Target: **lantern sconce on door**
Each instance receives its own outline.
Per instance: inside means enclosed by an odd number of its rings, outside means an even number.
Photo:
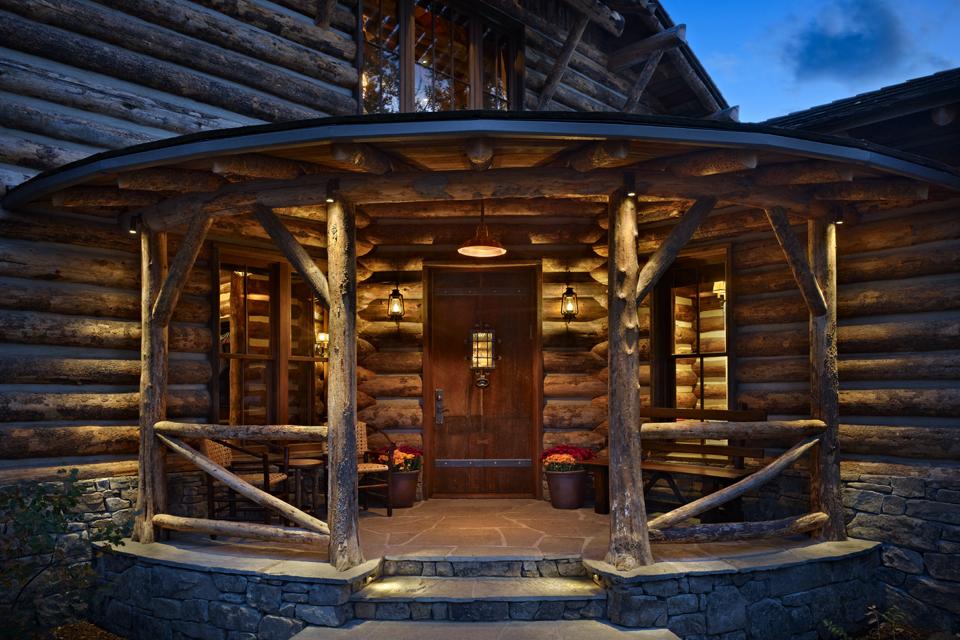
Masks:
[[[474,383],[478,388],[483,389],[488,388],[490,383],[489,374],[495,369],[495,362],[498,358],[495,352],[495,330],[486,325],[476,325],[470,335],[470,369],[474,375]]]

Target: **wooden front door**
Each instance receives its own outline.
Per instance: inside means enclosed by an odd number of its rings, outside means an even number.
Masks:
[[[480,269],[431,267],[427,269],[427,312],[424,378],[424,411],[427,489],[429,497],[531,497],[537,495],[541,383],[539,315],[539,275],[537,267],[508,267]],[[471,332],[478,327],[493,329],[497,359],[486,388],[477,387],[471,365]]]

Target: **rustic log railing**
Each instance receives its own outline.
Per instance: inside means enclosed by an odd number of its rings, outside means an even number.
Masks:
[[[363,562],[358,533],[356,434],[356,231],[354,208],[331,191],[332,184],[327,184],[327,238],[329,276],[325,274],[269,207],[251,202],[234,201],[212,208],[207,200],[190,203],[176,197],[136,212],[143,226],[141,233],[142,280],[139,487],[133,539],[146,544],[154,542],[156,527],[216,534],[227,534],[275,540],[328,541],[330,564],[343,571]],[[189,273],[197,259],[215,214],[235,215],[252,206],[256,219],[330,312],[331,351],[327,401],[330,430],[292,425],[241,426],[212,424],[200,425],[166,421],[168,338],[171,317]],[[329,435],[329,525],[239,478],[183,442],[180,438],[247,438],[263,440],[310,440]],[[280,514],[303,529],[176,517],[166,514],[165,452],[168,447],[248,499]],[[188,223],[181,245],[167,273],[166,235],[169,228]]]
[[[315,540],[319,534],[323,536],[323,542],[329,542],[330,529],[327,524],[235,475],[181,440],[177,436],[202,432],[185,423],[164,422],[157,425],[156,437],[171,450],[183,456],[202,470],[252,502],[277,513],[283,518],[293,522],[314,535],[308,537]],[[251,529],[249,523],[231,523],[225,526],[233,535],[246,536],[251,533],[260,538],[268,537],[274,540],[287,540],[298,535],[283,526],[258,525]],[[182,518],[172,521],[167,514],[159,514],[152,518],[153,524],[159,526],[170,524],[189,530],[215,534],[224,532],[224,525],[219,521],[194,518]],[[212,428],[204,437],[242,437],[244,425],[197,425]],[[252,427],[251,432],[265,434],[273,437],[257,436],[266,439],[291,439],[294,434],[280,426],[277,433],[271,432],[273,425],[258,425]],[[325,434],[326,429],[305,427],[314,430],[313,434],[301,432],[300,439],[315,440],[317,435]],[[210,522],[218,523],[211,527]]]
[[[802,435],[803,439],[771,462],[750,475],[720,490],[681,506],[648,522],[651,540],[675,542],[695,542],[730,540],[794,534],[822,527],[830,517],[821,512],[775,521],[732,523],[674,528],[681,522],[727,503],[767,483],[796,462],[819,443],[826,426],[822,421],[814,420],[734,423],[702,422],[649,423],[641,427],[642,437],[650,439],[707,438],[741,438],[748,434],[766,438]]]

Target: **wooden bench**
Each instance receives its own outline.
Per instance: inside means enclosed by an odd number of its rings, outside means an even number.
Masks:
[[[665,481],[679,504],[687,503],[674,476],[679,475],[701,478],[704,496],[751,474],[752,470],[744,468],[744,458],[763,458],[763,448],[743,446],[739,444],[715,444],[702,441],[681,441],[649,440],[642,442],[643,451],[642,470],[649,473],[644,482],[644,494],[648,495],[651,489],[660,481]],[[724,420],[733,421],[766,421],[766,414],[753,411],[692,410],[649,407],[642,410],[644,416],[660,420],[669,419]],[[597,513],[609,513],[609,459],[600,458],[583,463],[594,475],[595,509]],[[719,515],[725,519],[739,519],[741,506],[736,502],[725,509],[725,513]]]

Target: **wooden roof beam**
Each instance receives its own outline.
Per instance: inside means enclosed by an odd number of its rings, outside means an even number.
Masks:
[[[794,185],[845,182],[853,181],[853,170],[849,167],[832,162],[816,161],[802,161],[791,163],[780,163],[759,168],[753,174],[753,178],[757,184],[769,186],[782,185]]]
[[[94,207],[140,207],[152,205],[162,199],[162,195],[154,192],[146,191],[121,190],[110,187],[83,186],[70,187],[54,193],[51,197],[51,203],[56,207],[71,208]]]
[[[739,105],[735,105],[716,111],[709,115],[704,117],[704,119],[709,120],[729,122],[739,122],[740,120],[739,113],[740,109]]]
[[[393,162],[390,157],[372,145],[364,143],[334,143],[331,147],[332,157],[338,162],[352,166],[364,172],[379,175],[389,172],[393,169]]]
[[[320,167],[304,162],[271,156],[255,154],[238,154],[215,158],[212,167],[213,174],[224,176],[237,176],[245,178],[270,179],[282,180],[295,178],[320,171]]]
[[[600,0],[563,0],[566,4],[575,10],[586,16],[593,22],[606,31],[616,37],[620,37],[623,32],[625,24],[625,20],[623,16],[609,7]]]
[[[781,207],[771,207],[764,210],[787,260],[788,264],[811,314],[817,317],[824,316],[827,312],[826,300],[819,284],[806,258],[806,250],[793,232],[785,209]]]
[[[586,172],[619,164],[629,156],[630,144],[624,140],[601,140],[589,144],[584,147],[579,147],[571,151],[566,159],[568,166],[579,172]]]
[[[629,92],[623,107],[623,111],[630,113],[635,113],[640,106],[640,101],[642,96],[658,67],[664,54],[664,49],[658,49],[648,57]]]
[[[544,110],[551,100],[559,84],[573,54],[576,49],[589,22],[589,15],[580,12],[574,25],[568,33],[566,40],[546,79],[542,88],[536,110]]]
[[[221,176],[205,171],[168,168],[156,168],[125,172],[118,175],[116,181],[118,188],[125,190],[150,191],[190,192],[208,192],[215,191],[225,184],[225,180]]]
[[[335,11],[337,4],[337,0],[316,0],[316,9],[315,24],[322,29],[327,29],[330,27]]]
[[[472,169],[479,171],[483,171],[489,168],[492,164],[494,157],[494,146],[491,139],[483,137],[475,137],[467,140],[465,146],[465,152]]]
[[[644,265],[639,275],[636,293],[636,301],[639,305],[646,297],[675,260],[679,252],[688,243],[697,229],[718,202],[715,198],[708,197],[698,199],[683,215],[667,237]]]
[[[260,205],[255,205],[253,211],[254,215],[277,246],[309,285],[325,307],[330,308],[331,300],[327,277],[316,264],[314,260],[270,208]]]
[[[861,201],[866,200],[920,201],[928,199],[929,193],[929,185],[916,181],[904,179],[881,178],[873,179],[856,180],[851,182],[819,185],[814,191],[814,198],[825,200]]]
[[[756,168],[758,163],[757,154],[752,151],[732,149],[722,149],[694,153],[666,160],[669,170],[675,175],[685,177],[700,177],[742,171]]]
[[[667,51],[685,43],[686,25],[680,24],[658,32],[641,40],[637,41],[611,53],[608,58],[608,69],[613,72],[618,72],[631,67],[647,59],[656,51]]]

